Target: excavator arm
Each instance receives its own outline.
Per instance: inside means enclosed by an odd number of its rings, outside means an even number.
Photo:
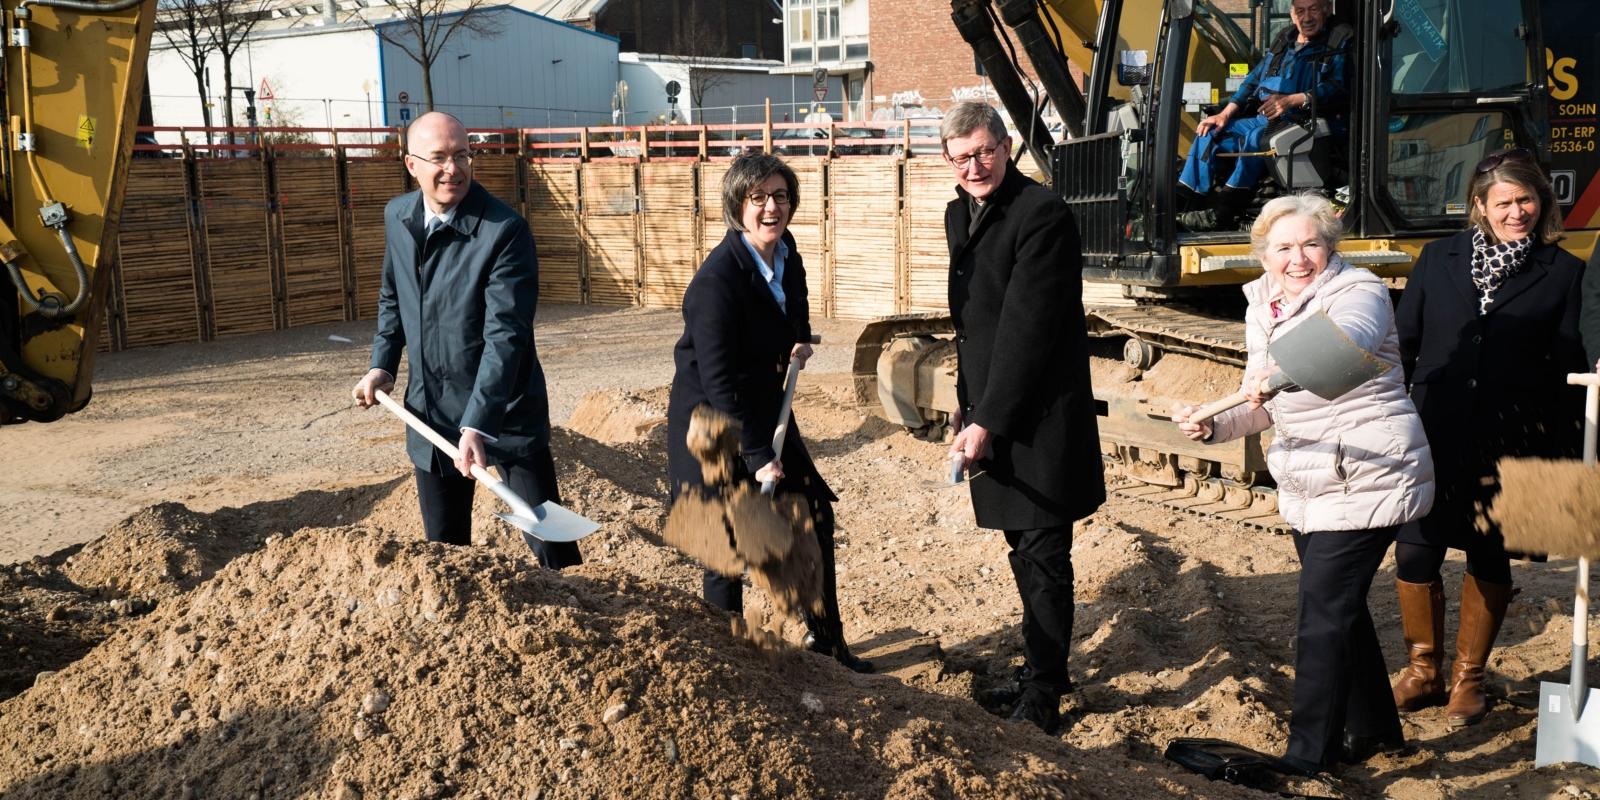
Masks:
[[[0,422],[53,421],[89,402],[94,351],[109,286],[109,256],[115,239],[158,0],[0,0],[0,15],[5,25],[3,71],[5,109],[0,116],[0,263],[5,263],[5,288],[0,290]]]

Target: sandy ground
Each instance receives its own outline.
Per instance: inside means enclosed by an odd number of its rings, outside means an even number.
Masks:
[[[1076,529],[1078,604],[1068,729],[1053,739],[1001,723],[979,702],[1020,664],[1020,609],[1001,536],[974,528],[965,491],[927,489],[944,464],[942,446],[920,441],[851,406],[848,366],[857,324],[821,321],[824,346],[803,376],[795,414],[824,475],[840,496],[838,561],[847,637],[889,677],[855,677],[809,656],[798,667],[745,648],[696,600],[699,570],[660,542],[666,504],[662,431],[629,435],[665,404],[676,312],[543,307],[537,332],[558,425],[584,410],[554,441],[566,501],[602,523],[569,587],[526,575],[526,553],[478,507],[487,545],[457,555],[421,545],[397,421],[350,405],[347,390],[365,369],[370,324],[348,324],[102,356],[92,405],[57,425],[7,427],[0,435],[7,467],[0,500],[0,613],[6,614],[0,672],[1,797],[108,796],[165,787],[170,796],[490,797],[513,783],[530,796],[1154,796],[1253,796],[1185,774],[1160,758],[1175,736],[1215,736],[1280,753],[1292,689],[1296,564],[1289,539],[1117,497]],[[1449,732],[1439,708],[1405,718],[1413,751],[1339,769],[1338,778],[1350,797],[1600,797],[1600,771],[1584,767],[1533,770],[1538,680],[1566,681],[1572,562],[1516,566],[1520,589],[1490,666],[1496,706],[1482,725]],[[474,669],[473,634],[510,648],[548,671],[616,652],[613,683],[557,690],[594,698],[593,719],[577,733],[527,741],[550,752],[529,763],[539,778],[478,766],[495,760],[463,743],[424,780],[381,768],[384,735],[493,740],[498,725],[534,727],[558,711],[517,693],[500,719],[475,708],[500,702],[450,681],[440,714],[460,713],[477,731],[372,710],[371,692],[399,693],[431,672],[415,654],[436,648]],[[422,621],[360,616],[361,600],[266,600],[284,579],[389,598],[384,569],[403,571],[422,616],[456,613],[462,635],[434,640]],[[632,735],[615,726],[618,703],[690,725],[690,706],[720,721],[730,707],[756,709],[754,728],[711,724],[703,753]],[[337,678],[304,698],[286,690],[262,696],[278,733],[233,747],[180,745],[247,728],[217,686],[255,693],[254,682],[313,682],[331,664]],[[1378,575],[1371,604],[1392,669],[1403,652],[1390,562]],[[161,781],[143,772],[144,722],[154,707],[172,718]],[[298,734],[317,745],[254,771],[220,767]],[[503,616],[559,616],[554,655]],[[771,711],[780,688],[796,681],[813,689],[807,712]],[[623,676],[661,674],[680,684],[680,695],[631,684]],[[404,638],[393,663],[373,662],[370,642]],[[312,655],[262,660],[287,637]],[[813,708],[827,707],[841,737],[816,727]],[[1449,603],[1459,594],[1460,561],[1446,565]],[[335,734],[322,712],[350,700]],[[93,746],[72,744],[87,731],[117,732]],[[496,677],[480,691],[524,692]],[[663,657],[682,638],[694,646]]]

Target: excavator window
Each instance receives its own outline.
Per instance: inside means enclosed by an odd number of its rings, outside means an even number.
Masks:
[[[1406,219],[1418,220],[1451,217],[1464,220],[1468,211],[1465,201],[1465,191],[1474,166],[1488,154],[1515,145],[1513,122],[1504,112],[1471,112],[1467,113],[1425,113],[1391,116],[1389,125],[1386,189]]]
[[[1480,0],[1396,0],[1394,18],[1399,27],[1392,41],[1391,91],[1399,96],[1448,93],[1489,93],[1523,87],[1529,80],[1524,29],[1518,13],[1485,13]]]

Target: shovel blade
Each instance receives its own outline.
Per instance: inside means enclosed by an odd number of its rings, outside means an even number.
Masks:
[[[599,525],[591,520],[556,504],[548,501],[532,509],[532,516],[516,513],[495,513],[498,517],[522,531],[526,537],[531,537],[547,542],[575,542],[598,530]]]
[[[1269,346],[1269,352],[1284,374],[1297,386],[1325,400],[1333,400],[1388,371],[1391,365],[1357,345],[1324,313],[1318,312],[1286,332]]]
[[[1535,767],[1571,762],[1600,767],[1600,689],[1589,689],[1581,715],[1575,719],[1571,703],[1571,690],[1568,684],[1545,681],[1540,684]]]

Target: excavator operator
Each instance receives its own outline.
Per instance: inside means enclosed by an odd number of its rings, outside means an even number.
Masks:
[[[1251,204],[1256,186],[1268,166],[1265,158],[1253,156],[1221,157],[1226,153],[1260,152],[1268,135],[1289,124],[1300,124],[1316,114],[1341,113],[1347,104],[1347,46],[1354,31],[1346,24],[1329,25],[1332,0],[1293,0],[1290,12],[1292,23],[1277,36],[1262,61],[1250,72],[1224,108],[1198,122],[1195,138],[1179,177],[1180,186],[1200,196],[1208,195],[1214,186],[1214,170],[1233,160],[1233,170],[1207,209],[1182,213],[1178,222],[1190,231],[1235,230],[1243,211]]]

